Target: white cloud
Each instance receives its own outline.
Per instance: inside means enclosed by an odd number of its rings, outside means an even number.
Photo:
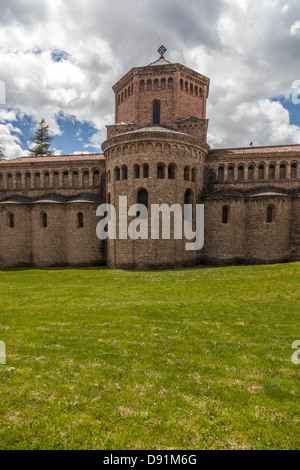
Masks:
[[[296,37],[300,38],[300,21],[296,21],[291,27],[290,29],[291,35]]]

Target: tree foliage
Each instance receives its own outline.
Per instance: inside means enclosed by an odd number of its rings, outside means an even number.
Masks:
[[[4,160],[6,159],[5,155],[4,151],[5,153],[5,150],[4,145],[3,147],[0,143],[0,161]]]
[[[34,135],[31,139],[34,145],[30,150],[31,155],[38,157],[41,156],[49,156],[53,155],[53,151],[51,149],[51,144],[53,139],[50,135],[49,131],[49,127],[43,118],[40,123],[39,123]]]

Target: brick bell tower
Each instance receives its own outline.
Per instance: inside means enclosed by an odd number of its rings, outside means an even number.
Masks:
[[[162,45],[158,51],[161,55],[158,60],[146,66],[133,68],[113,86],[115,97],[115,124],[107,126],[107,139],[102,146],[106,161],[107,181],[107,201],[118,209],[118,196],[128,196],[128,206],[139,202],[147,205],[164,203],[171,204],[197,203],[203,187],[203,169],[209,147],[206,142],[208,122],[206,118],[206,102],[209,91],[209,79],[183,65],[169,62],[164,56],[166,50]],[[185,250],[186,240],[163,239],[151,240],[150,235],[151,220],[149,214],[149,240],[116,239],[108,241],[108,263],[109,267],[130,268],[149,268],[190,266],[196,264],[199,257],[199,252]]]

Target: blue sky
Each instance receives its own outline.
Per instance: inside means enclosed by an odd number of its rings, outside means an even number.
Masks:
[[[209,119],[208,142],[212,147],[227,147],[248,146],[251,141],[256,145],[274,145],[300,143],[300,106],[291,102],[292,84],[300,78],[300,13],[298,0],[263,0],[256,2],[249,0],[188,0],[184,3],[180,0],[127,0],[125,9],[123,0],[73,0],[69,2],[61,0],[28,0],[24,3],[17,0],[2,0],[0,22],[0,80],[6,84],[6,105],[0,105],[0,141],[8,158],[26,156],[30,137],[39,121],[44,117],[54,137],[53,146],[59,154],[70,154],[77,152],[100,152],[101,144],[106,138],[106,125],[114,122],[114,97],[112,86],[128,71],[135,66],[147,65],[158,57],[157,49],[163,43],[167,48],[166,59],[181,63],[211,78],[210,94],[207,105],[207,115]]]

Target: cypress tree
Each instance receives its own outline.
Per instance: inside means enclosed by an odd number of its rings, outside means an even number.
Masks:
[[[28,150],[32,155],[37,157],[42,156],[49,156],[53,155],[53,151],[51,149],[51,143],[54,138],[49,135],[49,127],[43,118],[39,124],[35,132],[34,136],[30,139],[34,144],[33,148]]]
[[[4,160],[6,159],[4,151],[5,151],[5,149],[0,143],[0,161]]]

